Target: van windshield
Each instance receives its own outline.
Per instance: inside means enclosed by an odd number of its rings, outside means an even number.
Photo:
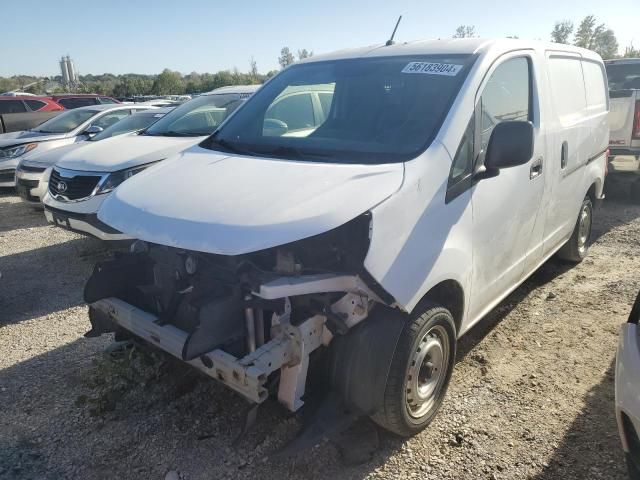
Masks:
[[[309,161],[348,163],[385,163],[403,161],[413,158],[426,149],[438,131],[474,59],[471,55],[433,55],[368,58],[317,62],[295,65],[282,72],[264,86],[226,123],[200,146],[207,148],[248,155],[273,157]]]
[[[186,102],[176,108],[143,132],[143,135],[170,136],[208,136],[221,124],[223,120],[241,104],[248,95],[236,93],[230,94],[206,94]]]

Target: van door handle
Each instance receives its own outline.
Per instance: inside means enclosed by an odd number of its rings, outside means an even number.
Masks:
[[[561,148],[561,169],[563,169],[567,166],[568,156],[568,145],[567,141],[563,141]]]
[[[543,171],[543,159],[544,158],[540,157],[534,161],[531,166],[530,171],[530,179],[533,179],[541,175]]]

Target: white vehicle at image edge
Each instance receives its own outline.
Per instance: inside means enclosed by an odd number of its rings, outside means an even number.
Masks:
[[[640,480],[640,340],[640,331],[638,326],[640,319],[640,292],[633,306],[627,323],[623,324],[620,329],[619,344],[616,359],[615,382],[615,410],[620,435],[627,462],[630,478],[634,480]]]
[[[15,170],[20,161],[38,153],[85,140],[98,133],[132,112],[147,109],[148,106],[139,107],[119,104],[107,104],[103,105],[93,105],[63,112],[39,125],[31,130],[0,134],[0,187],[12,187],[16,186],[15,177]]]
[[[606,60],[605,65],[609,81],[610,107],[609,119],[610,133],[610,158],[609,169],[612,174],[611,178],[617,183],[626,185],[634,201],[640,202],[640,58],[622,58],[624,59]],[[613,184],[608,184],[607,188],[613,188]]]
[[[37,207],[41,207],[42,200],[48,188],[48,183],[53,165],[67,157],[73,152],[75,156],[83,154],[85,146],[90,153],[91,146],[97,142],[120,135],[130,133],[144,129],[161,118],[167,113],[173,110],[173,107],[158,108],[147,106],[143,107],[137,106],[145,109],[136,109],[133,114],[124,117],[102,131],[82,142],[78,142],[54,149],[36,153],[20,161],[16,169],[16,188],[23,201]]]
[[[553,254],[576,263],[587,255],[594,205],[602,196],[608,140],[606,76],[601,58],[593,52],[566,45],[510,40],[459,39],[415,42],[343,51],[298,62],[273,77],[208,139],[125,183],[104,202],[98,214],[100,221],[136,239],[129,253],[97,265],[84,290],[92,327],[87,336],[116,331],[116,338],[140,337],[199,369],[258,405],[272,393],[293,412],[303,405],[308,371],[320,372],[350,410],[371,416],[379,425],[402,436],[414,435],[431,421],[443,400],[454,364],[457,340]],[[323,368],[309,369],[311,362],[326,362]]]
[[[64,153],[51,169],[48,188],[43,200],[46,218],[49,222],[64,228],[93,236],[103,240],[128,240],[128,236],[97,220],[97,213],[102,203],[112,191],[127,179],[154,164],[200,142],[213,132],[242,102],[258,89],[258,85],[224,87],[202,95],[181,105],[141,132],[107,139],[96,143],[87,143],[80,148]]]

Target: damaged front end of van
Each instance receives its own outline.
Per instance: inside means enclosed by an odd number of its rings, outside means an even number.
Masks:
[[[97,265],[85,287],[84,298],[90,305],[91,336],[114,332],[121,338],[138,337],[190,364],[255,403],[263,403],[269,397],[268,384],[278,374],[277,399],[293,412],[302,406],[310,355],[321,346],[327,346],[335,336],[345,334],[368,316],[376,304],[393,301],[363,269],[363,261],[367,251],[370,215],[363,214],[344,225],[319,235],[280,246],[247,254],[227,256],[186,250],[139,241],[135,242],[129,252]]]
[[[403,166],[335,166],[237,157],[215,154],[196,146],[182,155],[125,183],[104,202],[98,218],[137,239],[128,251],[96,265],[83,294],[90,307],[91,336],[114,332],[119,339],[138,337],[191,365],[255,403],[262,403],[272,394],[292,412],[302,407],[310,359],[316,351],[335,342],[335,337],[344,337],[378,307],[392,306],[394,299],[365,271],[364,264],[369,248],[372,225],[371,208],[388,198],[402,183]],[[193,184],[201,178],[228,178],[226,182],[216,182],[216,190],[200,187],[172,196],[159,193],[177,188],[172,180],[180,173]],[[290,195],[286,196],[262,192],[264,180],[275,176]],[[359,411],[374,411],[369,394],[356,393],[367,400],[356,405]],[[309,175],[321,180],[316,187],[298,188]],[[350,370],[340,367],[333,384],[349,384],[339,378]],[[361,365],[373,369],[375,362],[362,361]],[[379,381],[380,375],[369,375],[372,381]],[[362,355],[369,355],[369,349],[359,349]],[[389,332],[378,335],[386,342]],[[188,172],[183,171],[183,164],[190,163]],[[250,176],[239,175],[243,171],[252,171]]]

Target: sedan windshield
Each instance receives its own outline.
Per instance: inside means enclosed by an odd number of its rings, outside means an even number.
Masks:
[[[152,111],[138,113],[125,117],[108,128],[88,140],[93,141],[98,141],[115,136],[145,129],[166,115],[162,113],[155,113]]]
[[[99,113],[99,111],[93,110],[86,110],[72,110],[64,112],[48,120],[36,127],[33,131],[43,133],[68,133],[72,131],[82,124],[90,119],[94,116]]]
[[[310,161],[368,163],[385,163],[410,159],[426,149],[439,129],[465,77],[474,58],[468,55],[436,56],[426,56],[365,58],[319,62],[295,65],[282,72],[264,86],[224,125],[210,138],[203,142],[202,147],[248,155],[274,157]]]
[[[181,105],[154,124],[142,134],[147,135],[176,136],[206,136],[211,134],[226,118],[232,112],[243,102],[247,95],[237,94],[211,94],[200,96]]]
[[[635,89],[640,89],[640,60],[639,62],[627,63],[617,63],[605,64],[610,90]]]

